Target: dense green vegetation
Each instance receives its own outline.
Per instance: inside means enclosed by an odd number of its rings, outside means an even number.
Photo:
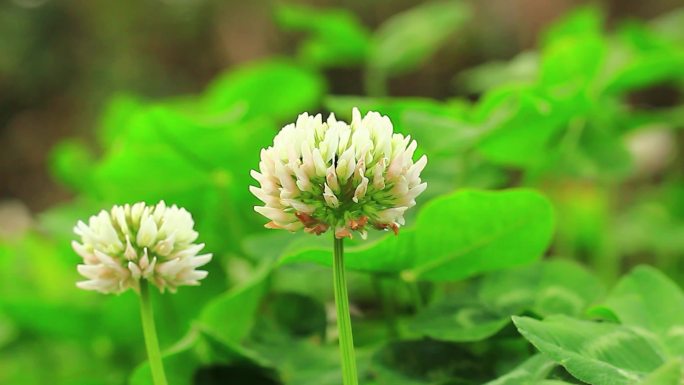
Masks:
[[[263,229],[264,219],[252,210],[259,203],[248,191],[261,149],[270,145],[277,130],[302,112],[330,112],[349,120],[352,106],[389,115],[397,131],[413,136],[430,161],[423,174],[429,185],[398,235],[374,231],[366,241],[354,238],[345,247],[360,383],[365,385],[510,384],[678,385],[684,381],[684,294],[678,284],[684,277],[684,176],[681,157],[684,98],[653,107],[638,104],[641,93],[684,93],[684,9],[649,21],[623,21],[608,29],[600,10],[581,7],[558,21],[539,39],[538,50],[521,53],[510,61],[485,64],[447,79],[476,97],[469,99],[396,98],[386,94],[386,80],[421,66],[468,20],[471,11],[462,2],[427,3],[395,16],[371,32],[350,12],[280,5],[274,14],[283,30],[302,32],[296,57],[270,59],[229,70],[212,81],[201,94],[151,100],[128,94],[113,96],[96,130],[97,147],[76,139],[63,141],[51,154],[51,172],[77,195],[72,202],[45,210],[28,235],[0,241],[0,384],[150,384],[135,292],[110,297],[76,289],[78,256],[71,250],[74,223],[114,204],[164,200],[185,207],[193,214],[200,239],[215,256],[203,285],[153,297],[169,384],[338,385],[341,381],[332,298],[332,237]],[[364,68],[367,95],[329,95],[323,72],[340,66]]]

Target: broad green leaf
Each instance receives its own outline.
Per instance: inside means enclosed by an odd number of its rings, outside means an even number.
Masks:
[[[328,325],[327,322],[326,310],[323,304],[311,296],[301,294],[294,292],[276,292],[268,297],[264,304],[265,310],[260,313],[260,316],[255,327],[262,329],[267,329],[272,333],[277,333],[293,338],[303,338],[316,337],[324,339]]]
[[[76,140],[66,140],[61,142],[51,150],[49,163],[52,174],[60,181],[68,187],[78,191],[82,191],[92,189],[92,183],[91,178],[94,156],[85,144]]]
[[[540,58],[538,53],[533,51],[523,51],[508,62],[488,62],[462,72],[457,75],[455,79],[458,84],[462,84],[469,92],[482,93],[492,89],[510,84],[532,84],[538,75]]]
[[[530,190],[512,190],[500,192],[488,192],[464,190],[435,200],[426,205],[418,214],[414,228],[402,230],[399,236],[389,235],[377,241],[361,242],[345,249],[345,264],[349,269],[370,272],[401,275],[405,280],[457,280],[488,271],[524,264],[540,257],[549,242],[553,226],[553,214],[550,205],[543,196]],[[314,262],[329,266],[332,262],[329,239],[304,237],[291,244],[283,254],[279,263]]]
[[[547,46],[554,43],[554,42],[586,35],[596,35],[600,33],[604,20],[604,16],[599,8],[592,6],[584,6],[573,10],[555,23],[547,30],[542,38],[543,45]]]
[[[557,364],[542,354],[538,354],[529,358],[520,365],[508,373],[492,381],[486,383],[485,385],[540,385],[545,384],[545,379]]]
[[[474,119],[482,125],[485,135],[477,144],[478,151],[486,158],[498,164],[511,165],[523,167],[533,167],[548,161],[551,141],[555,134],[562,129],[567,119],[566,113],[559,111],[547,96],[529,86],[523,85],[513,85],[494,89],[483,97],[473,111]]]
[[[556,99],[565,99],[587,91],[586,86],[594,80],[601,68],[606,50],[606,43],[601,33],[602,17],[596,8],[579,8],[553,27],[546,35],[541,59],[540,78],[541,85],[549,90]]]
[[[410,97],[394,98],[379,98],[333,95],[325,98],[324,103],[325,107],[344,119],[350,119],[353,107],[357,107],[362,114],[372,111],[376,111],[388,116],[391,120],[394,130],[417,139],[421,147],[428,149],[431,156],[436,152],[432,144],[452,149],[461,144],[451,139],[452,135],[456,135],[465,128],[458,125],[464,125],[463,121],[468,112],[469,106],[467,102],[455,99],[445,103],[425,98]],[[412,121],[412,115],[425,116],[429,117],[429,123],[424,118],[420,125]],[[477,136],[471,127],[469,135]],[[466,136],[462,135],[461,139]]]
[[[515,189],[496,192],[465,190],[433,200],[424,206],[416,219],[415,246],[412,266],[402,272],[402,277],[407,280],[454,281],[484,272],[523,264],[534,261],[542,256],[550,241],[553,232],[554,218],[552,207],[546,198],[535,191],[522,189]]]
[[[424,194],[425,198],[432,197],[449,192],[460,186],[487,187],[500,184],[487,182],[500,176],[500,170],[493,167],[486,171],[477,164],[470,163],[470,157],[465,155],[470,150],[495,127],[487,124],[473,124],[469,120],[470,103],[459,99],[442,102],[421,98],[379,98],[336,96],[329,96],[324,102],[327,108],[337,115],[349,119],[353,107],[358,107],[362,113],[369,111],[377,111],[388,116],[391,120],[395,131],[408,135],[417,140],[418,146],[417,154],[424,153],[429,155],[429,165],[420,176],[431,186]],[[472,177],[478,179],[473,182]]]
[[[193,350],[199,338],[199,333],[192,329],[186,336],[173,347],[167,351],[162,353],[162,358],[167,380],[169,385],[192,385],[195,370],[199,367],[200,363],[199,359]],[[148,363],[144,362],[134,370],[129,379],[129,385],[155,385],[152,379],[152,374]]]
[[[94,173],[93,180],[98,192],[97,196],[104,201],[115,202],[134,202],[139,201],[156,202],[164,198],[168,203],[177,203],[190,209],[197,206],[193,204],[199,197],[195,189],[203,190],[211,186],[210,175],[187,159],[174,152],[164,144],[158,143],[151,143],[144,148],[130,146],[117,149],[108,154],[97,167]]]
[[[547,316],[555,314],[562,314],[570,316],[580,316],[604,291],[603,286],[597,277],[576,263],[565,260],[549,260],[531,266],[494,272],[484,276],[479,296],[481,301],[488,307],[510,315],[518,314],[522,309],[531,311],[541,316]]]
[[[92,324],[92,320],[97,318],[97,314],[91,310],[63,303],[52,303],[36,298],[17,301],[0,300],[0,314],[11,320],[18,329],[28,332],[55,338],[84,339],[91,338],[99,332]]]
[[[596,385],[633,385],[661,366],[666,360],[664,353],[653,338],[627,326],[578,320],[564,316],[553,316],[541,321],[526,317],[512,317],[521,334],[539,350],[563,366],[574,376],[583,381]]]
[[[655,333],[667,348],[670,355],[675,356],[684,354],[684,295],[679,287],[662,273],[650,266],[639,266],[626,276],[622,278],[606,300],[604,306],[612,311],[622,324],[631,326],[650,333]]]
[[[438,340],[463,342],[483,340],[495,334],[506,326],[510,321],[510,315],[506,315],[494,309],[484,306],[475,298],[459,292],[459,296],[450,297],[431,306],[420,312],[416,316],[409,324],[410,331]]]
[[[264,116],[286,121],[294,121],[298,114],[317,107],[325,87],[320,77],[314,73],[284,61],[266,61],[245,66],[220,76],[209,85],[203,98],[203,104],[209,113],[223,113],[234,109],[239,110],[244,118]]]
[[[470,17],[470,10],[464,1],[447,1],[445,2],[432,2],[420,5],[391,17],[380,26],[373,36],[368,66],[384,74],[395,74],[410,71],[425,63]]]
[[[278,259],[292,242],[294,242],[298,237],[290,232],[280,231],[270,231],[270,230],[245,237],[242,243],[242,248],[245,253],[257,261],[274,261]],[[325,244],[321,247],[325,250]],[[312,239],[312,237],[307,237],[307,239]]]
[[[253,277],[251,281],[244,285],[233,289],[214,299],[205,306],[199,318],[202,328],[209,331],[213,335],[223,341],[236,344],[242,341],[248,334],[252,327],[258,307],[266,291],[267,285],[267,279],[270,274],[270,268],[265,268]]]
[[[409,328],[414,332],[438,340],[454,341],[458,342],[483,340],[497,333],[509,323],[511,316],[522,314],[527,311],[544,316],[555,314],[576,315],[582,314],[590,303],[597,299],[604,290],[597,278],[574,263],[562,260],[550,260],[523,267],[487,273],[472,291],[450,293],[443,299],[432,304],[420,313],[409,323]]]
[[[354,14],[344,9],[315,9],[300,5],[286,4],[281,4],[276,7],[276,20],[285,30],[302,31],[307,32],[310,36],[299,46],[299,56],[304,64],[325,67],[346,66],[364,62],[367,56],[370,44],[369,32],[357,19]]]
[[[195,385],[203,372],[211,368],[220,367],[231,367],[236,371],[235,376],[242,374],[239,367],[249,367],[258,372],[266,370],[267,363],[258,353],[234,343],[228,342],[221,338],[213,335],[201,325],[197,328],[193,327],[183,338],[166,351],[161,352],[166,375],[169,385]],[[136,368],[129,379],[129,385],[154,385],[148,363],[144,362]]]
[[[684,47],[674,45],[650,30],[646,26],[632,22],[623,27],[618,33],[618,35],[611,48],[608,64],[610,74],[605,83],[606,92],[613,94],[623,93],[640,88],[667,83],[682,77],[684,73]]]
[[[327,344],[323,345],[301,340],[286,340],[275,344],[256,344],[253,348],[269,360],[278,371],[280,383],[287,385],[338,385],[342,383],[342,375],[340,367],[340,359],[338,347],[333,344]],[[356,347],[357,370],[360,384],[368,384],[365,381],[369,357],[372,352],[369,348]]]
[[[131,95],[119,94],[112,97],[107,103],[100,119],[97,131],[99,141],[103,146],[107,147],[125,137],[132,126],[132,119],[136,116],[138,112],[146,108],[146,104]]]
[[[372,360],[370,369],[380,385],[433,385],[455,383],[483,383],[488,376],[488,365],[479,357],[463,345],[425,339],[423,340],[401,340],[388,342],[377,351]]]
[[[582,122],[583,128],[582,133],[575,150],[565,154],[567,164],[560,166],[580,175],[591,177],[602,177],[606,179],[618,179],[628,176],[632,168],[632,160],[619,133],[615,131],[609,120],[598,117],[592,117]],[[607,114],[607,111],[596,111],[598,115]]]
[[[219,169],[229,173],[248,174],[250,167],[255,168],[258,164],[258,156],[246,158],[247,155],[258,154],[259,150],[272,143],[273,133],[277,130],[275,125],[262,119],[256,119],[245,122],[233,123],[227,123],[205,122],[200,119],[189,118],[178,112],[166,107],[155,106],[148,109],[147,113],[140,124],[138,132],[142,137],[129,138],[130,142],[136,142],[145,140],[148,134],[169,146],[171,150],[184,157],[199,167],[210,170]],[[242,175],[226,175],[227,183],[231,183]],[[234,147],[229,151],[225,150],[230,146]]]
[[[681,385],[684,381],[684,362],[681,358],[677,358],[666,363],[658,369],[646,377],[643,381],[639,382],[639,385]]]
[[[377,273],[396,274],[411,264],[414,236],[413,229],[401,230],[399,236],[387,235],[374,241],[358,242],[353,246],[345,247],[345,267],[354,270]],[[300,262],[315,262],[327,266],[332,266],[332,240],[326,237],[314,239],[310,236],[296,240],[287,247],[280,260],[280,264],[286,264]]]

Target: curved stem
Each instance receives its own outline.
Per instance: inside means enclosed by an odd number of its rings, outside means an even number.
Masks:
[[[334,290],[337,313],[339,337],[339,341],[344,385],[358,385],[357,373],[349,308],[349,304],[344,267],[343,248],[343,239],[338,239],[334,237],[334,255],[333,272]]]
[[[161,353],[160,351],[149,293],[148,281],[143,278],[140,282],[140,305],[142,325],[147,352],[149,365],[152,373],[153,381],[154,385],[167,385],[167,382],[163,366]]]

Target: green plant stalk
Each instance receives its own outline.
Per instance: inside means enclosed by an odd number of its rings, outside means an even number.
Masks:
[[[337,311],[337,315],[341,361],[343,380],[343,385],[358,385],[356,362],[354,349],[348,297],[345,274],[343,252],[343,239],[337,239],[333,234],[334,240],[334,253],[333,274],[334,292]]]
[[[167,385],[166,377],[163,366],[162,358],[159,346],[150,298],[148,283],[146,279],[140,280],[140,305],[142,325],[149,364],[153,379],[154,385]]]

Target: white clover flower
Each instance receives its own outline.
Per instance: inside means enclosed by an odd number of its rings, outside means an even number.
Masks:
[[[159,288],[162,292],[167,289],[173,293],[181,285],[198,285],[200,280],[207,276],[207,272],[195,269],[208,263],[211,259],[211,254],[197,255],[205,245],[193,243],[199,235],[193,228],[194,222],[189,212],[174,205],[168,208],[162,200],[155,206],[148,206],[143,202],[132,205],[115,206],[108,212],[104,210],[97,215],[90,217],[88,224],[79,221],[74,231],[81,239],[81,244],[73,240],[72,245],[75,251],[83,258],[84,264],[78,265],[78,272],[89,280],[76,283],[79,288],[107,293],[120,293],[130,288],[138,291],[140,279],[145,279]]]
[[[394,132],[390,118],[371,111],[363,119],[355,107],[351,124],[336,120],[333,114],[323,123],[321,115],[311,116],[306,113],[300,115],[295,124],[285,125],[275,138],[273,146],[262,150],[259,172],[252,171],[252,176],[260,183],[260,187],[250,186],[250,191],[263,202],[265,206],[256,206],[255,210],[271,220],[265,227],[295,231],[302,228],[309,233],[322,234],[332,227],[337,238],[352,237],[352,231],[358,231],[365,239],[367,223],[379,229],[391,229],[397,234],[399,226],[404,224],[403,212],[415,205],[415,198],[426,189],[427,184],[421,182],[420,174],[427,162],[427,157],[423,156],[414,164],[413,157],[417,143],[410,138]]]

